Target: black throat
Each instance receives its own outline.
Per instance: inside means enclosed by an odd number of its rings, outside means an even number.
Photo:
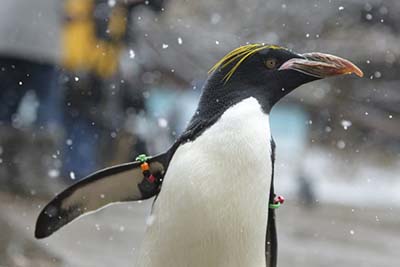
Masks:
[[[249,88],[249,86],[239,81],[235,81],[235,80],[224,83],[222,79],[223,75],[219,73],[214,73],[207,81],[202,90],[203,90],[197,109],[186,129],[179,139],[180,143],[183,143],[194,140],[204,132],[208,128],[216,122],[226,110],[247,98],[254,97],[260,104],[264,112],[268,114],[274,104],[270,101],[271,97],[266,94],[266,88],[262,88],[261,86],[256,86]]]

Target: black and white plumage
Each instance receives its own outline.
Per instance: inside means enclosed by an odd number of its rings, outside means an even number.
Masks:
[[[46,237],[75,218],[114,202],[138,200],[158,195],[153,207],[151,223],[148,227],[136,266],[145,267],[216,266],[265,266],[272,267],[276,265],[276,233],[273,213],[268,207],[272,195],[271,190],[273,175],[273,144],[269,124],[269,113],[274,104],[297,87],[305,83],[329,76],[350,73],[363,74],[358,68],[348,61],[334,56],[319,53],[297,54],[280,47],[257,44],[243,46],[230,52],[212,69],[212,73],[205,86],[196,112],[185,131],[168,151],[149,160],[151,172],[164,182],[146,195],[137,186],[144,180],[137,161],[101,171],[92,175],[63,192],[47,205],[39,216],[35,233],[38,238]]]

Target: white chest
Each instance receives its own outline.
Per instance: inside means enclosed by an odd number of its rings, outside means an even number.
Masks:
[[[218,121],[193,142],[186,143],[177,149],[167,171],[161,192],[154,206],[152,223],[148,228],[137,266],[160,267],[202,266],[215,267],[235,266],[258,267],[265,266],[265,241],[268,212],[269,189],[271,180],[270,135],[268,116],[262,112],[260,105],[254,98],[249,98],[227,110]]]

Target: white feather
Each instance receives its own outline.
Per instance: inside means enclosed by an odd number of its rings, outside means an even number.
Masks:
[[[137,265],[141,267],[232,267],[236,266],[257,267],[265,266],[265,244],[271,174],[270,143],[271,138],[268,115],[262,112],[260,104],[253,98],[248,98],[227,110],[218,121],[193,142],[186,143],[177,149],[170,164],[164,180],[163,187],[153,209],[153,221],[148,227]]]

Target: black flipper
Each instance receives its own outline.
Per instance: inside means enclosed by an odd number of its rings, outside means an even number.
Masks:
[[[276,223],[275,210],[269,207],[268,214],[268,218],[266,236],[266,245],[265,249],[266,261],[266,267],[277,267],[277,238]],[[275,143],[273,139],[271,141],[271,151],[272,173],[270,189],[269,203],[273,203],[275,197],[274,186],[274,175],[275,153]]]
[[[150,158],[147,161],[150,167],[150,172],[156,177],[156,183],[150,183],[146,180],[140,167],[140,162],[134,162],[118,165],[98,171],[88,176],[65,190],[55,197],[41,212],[36,223],[35,238],[44,238],[49,236],[56,231],[73,220],[89,212],[93,212],[107,205],[119,202],[143,200],[154,196],[158,194],[161,188],[161,183],[169,163],[171,153],[167,152]]]
[[[268,221],[266,239],[266,259],[267,267],[276,267],[277,265],[277,236],[276,225],[275,210],[273,209],[269,209],[268,216]]]

